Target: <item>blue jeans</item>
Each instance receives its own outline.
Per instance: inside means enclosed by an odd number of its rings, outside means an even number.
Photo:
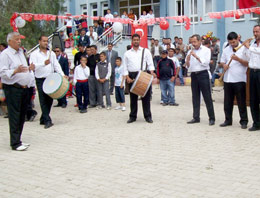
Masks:
[[[172,83],[170,79],[168,80],[160,80],[160,82],[161,94],[163,103],[165,103],[174,104],[175,102],[175,84],[173,81]]]
[[[184,81],[183,76],[182,66],[180,66],[179,75],[178,73],[179,77],[181,86],[182,85],[184,85]]]
[[[87,109],[88,102],[89,98],[89,93],[88,82],[77,82],[76,85],[76,94],[77,102],[79,110],[83,110]],[[82,100],[82,96],[83,98],[83,103]]]
[[[123,88],[120,88],[120,86],[115,86],[115,92],[116,102],[119,103],[125,103],[124,86]]]

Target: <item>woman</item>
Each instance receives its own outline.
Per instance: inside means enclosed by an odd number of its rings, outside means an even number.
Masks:
[[[78,45],[78,42],[80,37],[79,34],[78,30],[76,30],[73,37],[74,45],[75,49]]]

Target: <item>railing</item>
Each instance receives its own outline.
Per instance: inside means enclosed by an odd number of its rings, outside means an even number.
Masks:
[[[31,49],[26,53],[28,57],[34,50],[36,50],[39,46],[39,44],[36,45],[36,46]],[[50,34],[52,35],[48,36],[48,42],[51,43],[53,42],[51,42],[54,35],[55,34]],[[59,32],[66,29],[66,26],[62,26],[62,27],[56,30],[56,32]]]

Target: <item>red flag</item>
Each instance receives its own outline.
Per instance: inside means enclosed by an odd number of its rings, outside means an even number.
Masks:
[[[258,3],[260,3],[260,0],[239,0],[238,5],[239,3],[239,8],[241,9],[253,7],[257,6]]]
[[[147,36],[148,32],[147,28],[147,24],[143,24],[133,25],[132,23],[132,35],[135,34],[139,34],[140,36],[140,46],[144,48],[148,48],[148,41]]]

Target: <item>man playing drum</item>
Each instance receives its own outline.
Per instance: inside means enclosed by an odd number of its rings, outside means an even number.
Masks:
[[[42,113],[40,120],[40,125],[45,125],[44,127],[45,129],[49,128],[54,125],[53,124],[50,115],[51,108],[53,101],[53,99],[48,95],[43,92],[43,84],[45,79],[51,74],[55,72],[56,72],[64,76],[64,74],[58,61],[56,57],[55,53],[48,49],[48,37],[42,35],[39,39],[39,49],[36,50],[31,54],[30,59],[30,63],[36,64],[35,65],[35,71],[36,83],[39,95],[39,99]]]
[[[133,83],[138,74],[138,72],[142,70],[141,66],[142,64],[144,69],[147,65],[147,70],[151,72],[151,74],[155,76],[154,71],[154,66],[152,56],[149,50],[145,49],[143,59],[143,63],[141,64],[142,59],[142,55],[143,49],[140,45],[140,36],[137,34],[133,34],[132,37],[132,42],[133,48],[124,53],[124,66],[125,71],[124,73],[126,77],[127,81],[130,85],[130,89],[133,85]],[[150,107],[151,87],[150,87],[146,94],[142,99],[143,112],[145,119],[148,123],[153,123]],[[129,117],[130,115],[129,121],[128,119],[127,123],[131,123],[135,121],[136,121],[138,108],[138,95],[134,94],[135,93],[130,93],[130,107],[131,111]]]

